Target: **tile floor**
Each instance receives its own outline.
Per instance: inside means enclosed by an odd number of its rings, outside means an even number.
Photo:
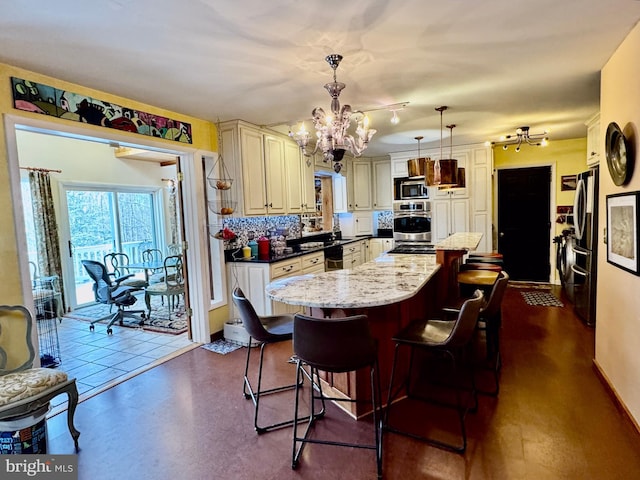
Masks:
[[[105,325],[96,324],[93,332],[89,330],[89,323],[65,317],[57,326],[60,349],[61,363],[57,368],[66,372],[75,377],[81,401],[91,397],[109,387],[173,357],[199,345],[189,340],[186,333],[175,335],[150,332],[138,329],[114,326],[112,335],[107,335]],[[66,405],[66,396],[57,396],[52,403],[52,413]]]

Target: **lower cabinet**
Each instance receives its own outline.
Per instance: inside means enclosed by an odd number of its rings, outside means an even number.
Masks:
[[[309,273],[316,273],[324,271],[324,253],[321,251],[273,263],[232,262],[227,264],[227,277],[229,284],[229,299],[232,299],[231,293],[236,286],[240,287],[252,304],[258,315],[274,315],[286,313],[294,313],[302,311],[302,307],[273,301],[266,296],[265,289],[268,283],[277,279]],[[230,318],[239,318],[239,314],[234,304],[230,303]]]
[[[350,269],[362,264],[368,260],[368,240],[362,240],[344,245],[343,250],[343,269]]]
[[[373,260],[389,250],[393,249],[394,245],[394,240],[390,238],[373,238],[369,240],[369,260]]]

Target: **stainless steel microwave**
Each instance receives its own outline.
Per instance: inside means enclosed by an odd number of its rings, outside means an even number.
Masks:
[[[425,199],[429,199],[428,188],[425,184],[424,180],[400,180],[397,190],[398,197],[397,200]]]

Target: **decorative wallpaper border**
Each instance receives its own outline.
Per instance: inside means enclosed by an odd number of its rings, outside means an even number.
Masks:
[[[191,124],[125,107],[84,95],[74,93],[46,85],[15,77],[11,77],[14,108],[25,111],[33,112],[84,123],[185,143],[192,144],[192,131]]]

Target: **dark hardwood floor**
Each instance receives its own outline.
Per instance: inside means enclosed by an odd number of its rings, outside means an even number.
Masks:
[[[509,287],[503,303],[501,394],[496,398],[481,396],[478,411],[467,416],[469,447],[464,455],[451,453],[390,432],[384,436],[384,479],[640,479],[640,435],[619,411],[593,369],[594,331],[581,323],[555,286],[554,291],[565,303],[565,307],[527,306],[517,288]],[[373,479],[377,469],[372,451],[307,444],[297,471],[290,468],[292,443],[290,428],[257,435],[252,426],[252,403],[241,396],[245,348],[223,356],[198,347],[81,403],[76,411],[76,426],[80,430],[79,475],[80,480],[125,479]],[[366,420],[355,422],[331,405],[325,418],[318,423],[317,434],[370,441],[372,424]],[[279,382],[291,380],[294,367],[286,361],[291,354],[291,343],[267,346],[266,371]],[[66,412],[48,420],[48,447],[51,454],[73,453],[73,444],[66,427]],[[264,399],[260,410],[269,419],[291,417],[293,396],[290,392]]]

